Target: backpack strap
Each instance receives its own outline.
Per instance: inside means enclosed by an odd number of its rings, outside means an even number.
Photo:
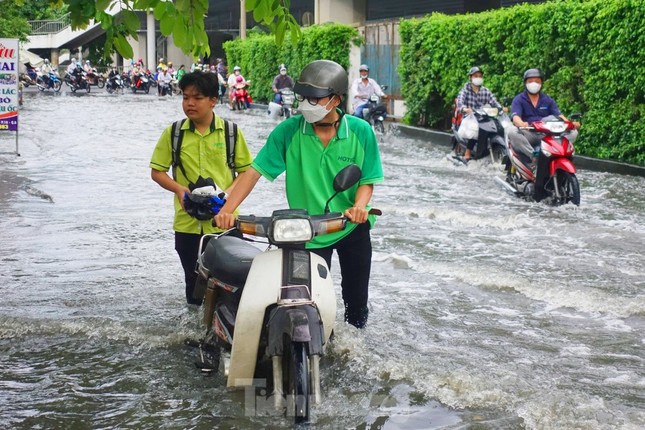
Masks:
[[[224,126],[225,138],[226,142],[227,160],[227,164],[232,174],[234,180],[236,178],[235,163],[235,148],[237,140],[237,124],[229,120],[225,120]]]
[[[181,162],[180,154],[183,137],[183,133],[182,127],[186,119],[182,119],[173,123],[171,128],[172,150],[172,171],[173,179],[176,180],[176,170],[178,166],[182,172],[185,178],[186,176],[185,171]]]

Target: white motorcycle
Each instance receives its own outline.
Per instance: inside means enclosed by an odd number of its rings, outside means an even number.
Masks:
[[[206,371],[223,370],[229,387],[248,387],[263,380],[275,408],[294,418],[296,422],[308,422],[310,414],[310,405],[321,401],[319,362],[334,327],[336,315],[336,296],[330,272],[325,260],[304,247],[315,236],[336,232],[345,228],[347,220],[341,213],[328,213],[328,208],[323,215],[309,215],[306,210],[287,209],[274,211],[270,217],[239,216],[235,228],[243,234],[267,238],[269,246],[264,252],[244,239],[226,234],[235,230],[219,235],[206,235],[201,239],[208,242],[198,259],[196,270],[199,276],[195,292],[196,299],[204,294],[204,323],[207,329],[206,337],[197,344],[202,358],[197,366]],[[334,180],[335,193],[328,201],[357,183],[361,175],[359,166],[351,165],[340,171]]]

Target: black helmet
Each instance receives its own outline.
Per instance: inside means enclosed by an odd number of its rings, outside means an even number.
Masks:
[[[212,219],[219,211],[225,202],[224,196],[221,192],[219,196],[201,195],[185,193],[183,201],[185,210],[190,216],[203,221]]]
[[[483,72],[479,67],[475,66],[470,68],[468,75],[469,77],[478,72],[483,74]]]
[[[528,78],[539,78],[542,80],[544,80],[543,74],[541,70],[536,68],[531,68],[533,69],[528,69],[524,72],[523,79],[525,83]]]
[[[311,97],[322,98],[333,94],[341,96],[347,93],[348,85],[348,79],[346,71],[338,63],[327,60],[318,60],[310,63],[304,68],[294,86],[294,92],[305,97]]]

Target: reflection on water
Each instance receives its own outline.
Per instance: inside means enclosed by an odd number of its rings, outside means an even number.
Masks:
[[[402,429],[480,428],[485,429],[635,429],[645,427],[644,362],[645,299],[643,293],[645,221],[645,179],[581,170],[582,205],[553,208],[512,198],[493,185],[494,171],[481,163],[459,168],[445,160],[446,147],[390,135],[380,144],[387,182],[376,187],[374,205],[385,212],[372,232],[375,250],[370,298],[371,320],[363,332],[339,323],[334,341],[322,363],[323,403],[313,409],[315,428]],[[199,314],[184,307],[180,265],[172,247],[172,195],[149,180],[148,160],[162,129],[182,116],[179,99],[139,95],[109,96],[93,93],[83,96],[30,94],[21,115],[21,157],[0,156],[0,227],[2,242],[0,249],[0,427],[5,428],[210,428],[282,428],[289,422],[262,407],[262,400],[248,393],[226,389],[222,375],[204,376],[193,366],[195,352],[183,346],[184,338],[200,338]],[[241,210],[246,213],[266,214],[285,205],[283,177],[270,184],[262,179]],[[218,105],[217,112],[239,123],[255,154],[275,123],[261,112],[233,113]],[[339,280],[335,261],[331,273]]]

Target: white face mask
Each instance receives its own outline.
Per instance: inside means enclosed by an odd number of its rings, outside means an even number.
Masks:
[[[536,82],[531,82],[526,84],[526,88],[528,92],[532,94],[536,94],[540,91],[541,87],[541,84]]]
[[[483,78],[472,78],[471,83],[476,86],[481,87],[483,83]]]
[[[283,77],[284,76],[288,73],[287,72],[286,70],[282,70],[281,72],[280,70],[280,73]]]
[[[308,123],[315,123],[320,121],[331,112],[327,108],[334,98],[332,97],[327,104],[323,106],[318,104],[312,106],[309,102],[305,100],[299,103],[299,109]]]

